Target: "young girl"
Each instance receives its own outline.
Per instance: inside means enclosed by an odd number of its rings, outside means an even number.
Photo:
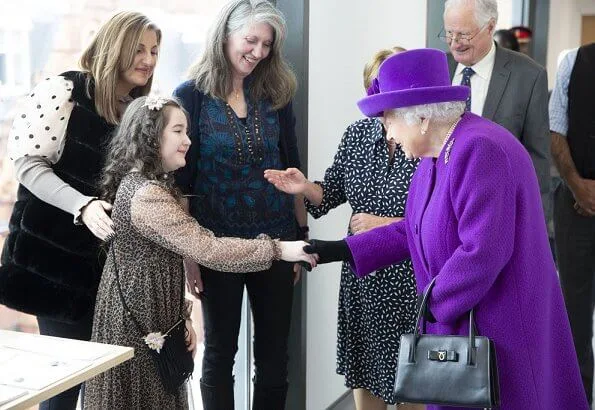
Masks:
[[[268,269],[274,260],[305,261],[315,265],[314,259],[302,251],[305,242],[279,242],[264,236],[260,239],[250,240],[216,237],[185,212],[180,202],[180,195],[173,186],[172,172],[185,165],[185,155],[191,145],[187,133],[187,116],[176,100],[154,97],[140,97],[130,104],[119,128],[110,145],[102,186],[105,201],[114,202],[112,215],[116,234],[110,249],[101,281],[96,303],[92,341],[135,347],[135,358],[91,380],[86,386],[85,409],[150,408],[168,409],[187,408],[186,387],[182,386],[176,394],[167,393],[163,387],[148,347],[142,338],[148,335],[139,332],[124,308],[120,298],[120,288],[125,303],[140,326],[148,332],[164,332],[177,322],[182,308],[180,304],[185,284],[182,257],[189,258],[200,264],[219,271],[233,272],[260,271]],[[190,303],[185,302],[185,311],[188,350],[195,351],[195,335],[189,319]]]

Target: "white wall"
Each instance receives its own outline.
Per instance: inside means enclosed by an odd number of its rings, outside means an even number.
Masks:
[[[498,0],[498,20],[496,30],[503,29],[508,29],[514,26],[513,19],[513,12],[514,0]]]
[[[549,83],[549,87],[552,88],[555,82],[555,76],[558,56],[563,50],[580,46],[581,38],[581,29],[582,15],[591,15],[595,14],[595,1],[591,0],[550,0],[550,13],[549,32],[547,62],[547,67]]]
[[[309,30],[308,172],[310,179],[322,179],[325,170],[331,163],[343,132],[347,125],[362,117],[355,102],[364,95],[362,80],[363,65],[379,49],[398,45],[408,48],[425,47],[426,13],[426,0],[375,0],[355,1],[335,0],[310,1]],[[324,409],[347,390],[343,385],[343,377],[336,375],[336,326],[340,265],[336,263],[319,267],[308,275],[307,304],[307,361],[306,408],[314,410]],[[319,221],[309,220],[311,238],[338,239],[345,235],[351,209],[345,205]]]

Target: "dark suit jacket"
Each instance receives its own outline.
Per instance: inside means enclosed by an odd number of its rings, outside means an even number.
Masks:
[[[523,54],[496,46],[496,52],[494,65],[483,110],[482,116],[495,122],[506,128],[520,140],[530,154],[537,175],[546,217],[549,213],[547,200],[550,188],[550,148],[551,138],[549,130],[548,95],[548,87],[546,70],[536,62]],[[450,53],[448,57],[451,81],[454,75],[457,63]]]

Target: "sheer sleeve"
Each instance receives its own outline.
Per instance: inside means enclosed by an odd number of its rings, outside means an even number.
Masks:
[[[273,260],[279,259],[280,250],[276,242],[269,238],[251,240],[235,238],[218,238],[209,230],[198,224],[196,220],[187,214],[175,198],[163,188],[153,183],[149,183],[137,191],[132,200],[131,209],[131,216],[132,224],[139,233],[150,240],[164,247],[211,269],[227,272],[248,272],[261,271],[270,268]]]

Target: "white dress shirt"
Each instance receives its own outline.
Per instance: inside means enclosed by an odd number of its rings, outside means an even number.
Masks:
[[[484,104],[487,96],[488,88],[494,65],[496,48],[495,43],[492,42],[492,47],[486,56],[470,68],[476,73],[470,77],[471,87],[471,112],[477,115],[481,116],[483,111]],[[454,76],[453,75],[452,85],[460,85],[462,80],[462,71],[466,66],[460,63],[459,63],[456,68]]]

